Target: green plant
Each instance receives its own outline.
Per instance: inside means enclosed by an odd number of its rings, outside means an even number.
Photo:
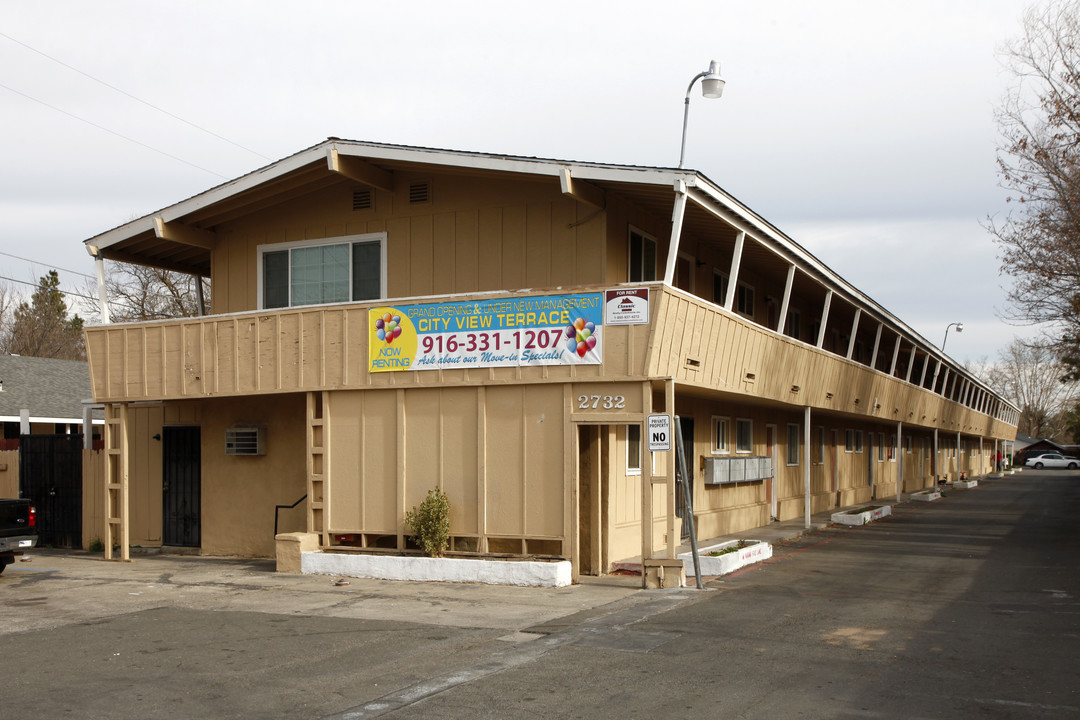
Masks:
[[[447,496],[440,488],[432,488],[421,503],[405,514],[405,522],[411,531],[411,539],[418,544],[425,554],[431,557],[441,557],[449,545],[450,518],[450,504]]]
[[[99,552],[103,552],[105,548],[103,541],[98,537],[94,537],[90,542],[88,546],[88,551],[95,553]]]
[[[737,541],[738,543],[719,550],[713,551],[708,553],[708,556],[713,557],[718,557],[735,552],[746,547],[748,543],[745,539]]]

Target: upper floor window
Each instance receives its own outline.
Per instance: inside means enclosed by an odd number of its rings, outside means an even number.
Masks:
[[[713,283],[713,302],[718,305],[723,306],[725,305],[728,287],[728,278],[726,274],[714,270]]]
[[[801,314],[796,310],[789,310],[785,328],[785,334],[795,339],[801,339]]]
[[[656,259],[657,245],[656,240],[632,228],[629,234],[629,267],[628,282],[644,282],[656,280]]]
[[[385,297],[386,270],[385,257],[386,234],[380,233],[259,246],[259,295],[262,309],[371,300]]]
[[[740,314],[748,318],[753,319],[754,313],[754,288],[739,282],[736,291],[737,296],[736,305],[736,311]]]

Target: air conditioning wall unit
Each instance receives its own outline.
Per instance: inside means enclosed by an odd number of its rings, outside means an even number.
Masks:
[[[240,427],[227,428],[225,432],[225,454],[235,456],[261,456],[266,454],[265,437],[265,426],[244,426]]]

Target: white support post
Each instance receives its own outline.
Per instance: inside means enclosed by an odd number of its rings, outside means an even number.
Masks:
[[[941,394],[944,399],[949,399],[947,395],[949,376],[950,376],[951,368],[946,367],[944,377],[942,383]]]
[[[726,310],[731,311],[733,306],[739,275],[742,254],[745,241],[745,232],[740,231],[736,237],[731,266],[729,274],[727,293],[724,306]]]
[[[675,200],[672,219],[672,227],[668,250],[667,263],[665,269],[664,282],[671,287],[674,283],[674,277],[683,220],[687,198],[685,182],[681,179],[677,179],[674,186],[675,194]]]
[[[872,369],[876,369],[876,364],[880,345],[880,341],[883,329],[883,323],[879,323],[876,333],[875,338],[871,360],[869,367]]]
[[[102,324],[110,324],[110,316],[105,276],[104,259],[95,247],[93,254],[95,261],[101,319]]]
[[[803,474],[805,501],[805,526],[808,530],[811,526],[811,433],[810,429],[811,419],[811,408],[808,404],[804,409],[803,438],[804,451],[803,456]]]
[[[30,413],[28,409],[20,409],[20,434],[25,435],[31,434]]]
[[[929,365],[930,356],[925,354],[920,377],[919,386],[924,387],[925,380],[925,376]]]
[[[905,378],[905,382],[910,383],[911,379],[911,375],[913,371],[914,363],[916,356],[916,347],[913,343],[908,363],[907,372]]]
[[[897,482],[896,501],[900,503],[904,476],[903,472],[904,468],[904,455],[902,441],[902,422],[897,422],[896,437],[897,469]]]
[[[796,267],[793,264],[788,267],[783,298],[779,315],[778,324],[776,330],[777,334],[783,334],[785,330],[790,301],[791,294]]]
[[[934,428],[933,441],[932,475],[936,485],[940,471],[939,442],[938,428]]]
[[[895,344],[890,367],[889,376],[895,376],[896,368],[898,360],[901,342],[901,338],[898,334]]]
[[[819,330],[819,334],[816,343],[817,348],[822,348],[825,336],[828,319],[831,307],[831,303],[833,298],[833,292],[830,288],[826,294]]]
[[[846,356],[846,360],[851,360],[856,342],[857,332],[862,310],[857,308],[854,315],[853,323],[849,339],[849,344]]]

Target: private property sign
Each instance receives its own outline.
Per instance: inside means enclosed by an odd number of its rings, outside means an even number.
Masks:
[[[650,414],[647,418],[648,450],[652,452],[671,451],[671,416],[667,414]]]

